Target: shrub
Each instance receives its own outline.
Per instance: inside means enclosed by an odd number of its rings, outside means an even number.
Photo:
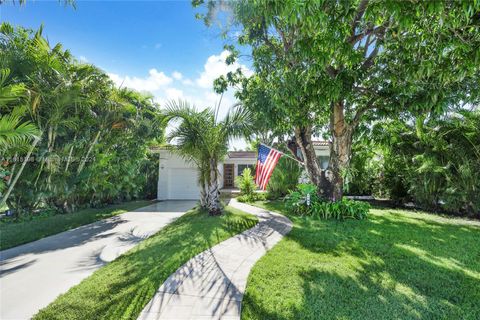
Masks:
[[[295,189],[298,183],[302,170],[301,166],[293,160],[283,157],[279,161],[271,177],[267,186],[268,198],[271,199],[277,199],[288,195],[289,191]]]
[[[349,218],[361,220],[367,218],[370,207],[368,203],[364,202],[351,200],[344,198],[340,201],[335,202],[319,201],[312,204],[310,209],[310,213],[313,218],[322,219],[345,219]]]
[[[242,175],[238,176],[235,181],[240,190],[241,194],[242,195],[252,196],[255,192],[256,186],[250,168],[246,168],[242,173]]]
[[[370,207],[368,203],[350,200],[345,198],[340,201],[334,202],[326,201],[318,197],[316,191],[316,186],[312,184],[300,184],[296,191],[292,191],[285,200],[286,207],[293,213],[299,215],[307,215],[317,219],[345,219],[349,218],[358,219],[363,219],[367,218]]]
[[[240,190],[240,196],[236,199],[241,202],[252,202],[261,200],[265,200],[265,195],[261,193],[256,193],[256,186],[250,168],[245,168],[241,176],[236,177],[236,183]]]
[[[266,194],[264,193],[254,193],[251,195],[241,195],[236,198],[239,202],[245,202],[249,203],[257,201],[262,201],[266,200]]]
[[[317,190],[316,186],[312,184],[299,184],[296,191],[291,191],[285,199],[285,203],[287,208],[291,211],[296,214],[302,215],[307,214],[311,203],[318,201],[316,190]]]

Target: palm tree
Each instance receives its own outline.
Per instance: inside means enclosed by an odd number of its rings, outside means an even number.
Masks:
[[[177,127],[167,136],[167,141],[171,142],[175,141],[176,145],[171,149],[177,152],[187,160],[191,161],[198,166],[199,176],[199,182],[201,190],[201,197],[200,202],[202,207],[208,211],[210,215],[221,215],[222,209],[220,204],[218,178],[218,164],[226,156],[228,149],[228,143],[231,139],[250,135],[252,129],[250,113],[246,109],[242,108],[238,105],[233,106],[225,118],[220,121],[217,118],[217,114],[216,110],[209,108],[199,112],[194,106],[185,101],[170,101],[167,105],[165,112],[165,120],[167,124],[172,121],[179,122]]]
[[[2,194],[0,198],[0,207],[4,206],[11,192],[23,170],[33,150],[36,146],[39,140],[39,131],[33,124],[27,121],[23,122],[21,117],[26,108],[19,106],[15,106],[8,115],[0,115],[0,155],[9,156],[28,149],[27,154],[18,172],[8,183],[8,188],[5,194]],[[26,91],[23,85],[19,84],[8,84],[7,81],[10,73],[10,69],[2,69],[0,72],[0,110],[10,109],[9,104],[20,102],[25,95]],[[0,180],[0,190],[4,190],[3,182]],[[32,138],[34,140],[32,146],[29,145]],[[15,164],[12,171],[13,175]]]

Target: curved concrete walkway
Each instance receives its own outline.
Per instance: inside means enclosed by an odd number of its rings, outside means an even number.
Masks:
[[[229,205],[259,217],[260,221],[255,227],[231,238],[201,253],[190,260],[173,274],[163,283],[154,297],[147,305],[139,316],[141,320],[173,319],[177,320],[188,319],[221,319],[225,320],[240,319],[242,298],[245,291],[247,279],[251,269],[257,261],[285,235],[291,230],[292,224],[289,219],[279,214],[238,202],[232,198]]]
[[[114,259],[177,218],[196,205],[196,201],[165,201],[99,221],[0,252],[0,319],[28,319],[51,302],[60,294],[65,292],[108,262]]]

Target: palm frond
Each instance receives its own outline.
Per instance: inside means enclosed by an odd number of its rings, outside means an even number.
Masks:
[[[0,116],[0,149],[3,152],[10,149],[14,149],[26,144],[29,140],[34,139],[39,137],[40,133],[36,126],[29,122],[21,122],[21,118],[17,115],[13,114],[8,115]]]
[[[0,107],[7,105],[11,103],[19,100],[25,96],[26,90],[25,86],[22,84],[8,84],[8,80],[10,73],[10,69],[0,69]]]

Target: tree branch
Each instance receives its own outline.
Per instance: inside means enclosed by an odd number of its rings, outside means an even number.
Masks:
[[[352,35],[348,40],[348,42],[352,45],[360,41],[366,36],[375,35],[378,37],[383,37],[384,34],[387,26],[386,23],[380,26],[367,28],[361,33]]]
[[[355,35],[355,31],[359,23],[365,12],[368,5],[369,0],[362,0],[359,4],[358,9],[357,7],[356,13],[351,25],[351,34],[352,36]]]
[[[329,64],[326,68],[327,73],[333,78],[335,78],[337,76],[338,72],[339,71],[330,65]]]
[[[352,121],[349,126],[351,130],[357,127],[360,122],[362,116],[368,111],[375,108],[375,107],[374,103],[377,98],[378,97],[372,97],[367,103],[364,107],[357,110]]]

